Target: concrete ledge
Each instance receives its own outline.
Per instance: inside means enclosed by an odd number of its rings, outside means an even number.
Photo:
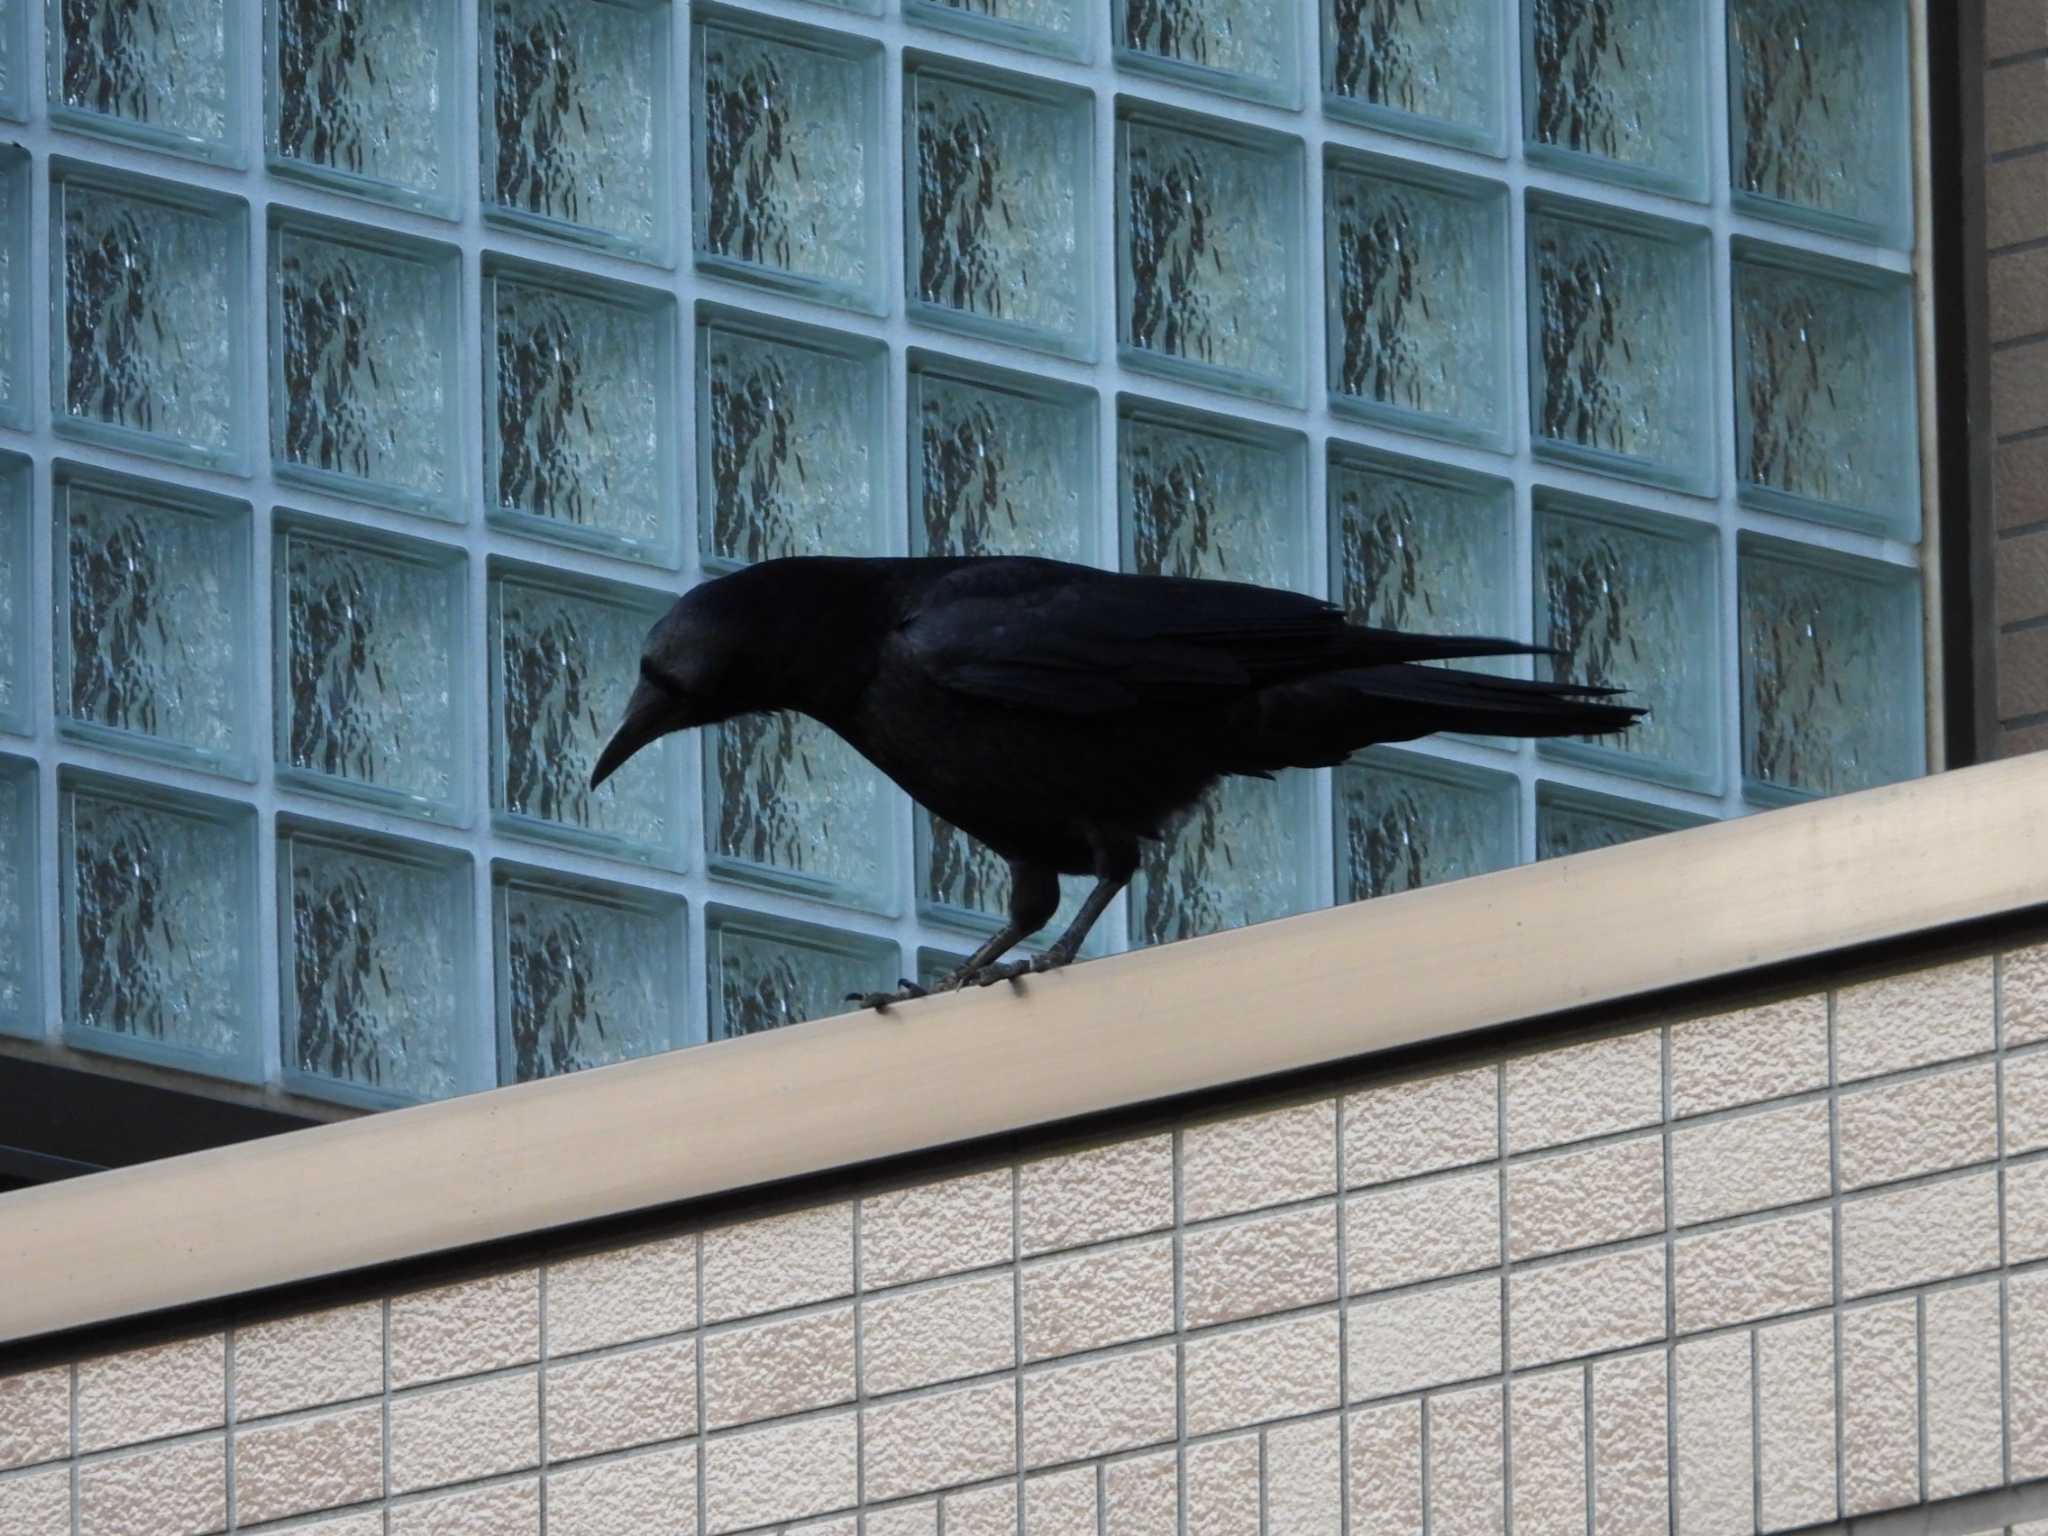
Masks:
[[[2048,903],[2048,755],[2014,760],[1104,961],[1024,984],[804,1026],[0,1196],[0,1343],[111,1321],[932,1148],[1666,990]]]

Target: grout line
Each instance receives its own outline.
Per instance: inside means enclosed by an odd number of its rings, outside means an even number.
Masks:
[[[543,1262],[535,1265],[538,1361],[536,1373],[538,1456],[538,1507],[541,1536],[547,1536],[551,1457],[549,1434],[549,1409],[551,1368],[547,1302],[549,1265]]]

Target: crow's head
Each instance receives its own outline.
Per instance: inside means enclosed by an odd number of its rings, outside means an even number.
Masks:
[[[754,639],[746,614],[737,611],[725,578],[702,584],[682,596],[650,631],[639,664],[639,678],[620,723],[594,767],[590,783],[594,789],[645,745],[675,731],[715,723],[760,707],[748,662]]]

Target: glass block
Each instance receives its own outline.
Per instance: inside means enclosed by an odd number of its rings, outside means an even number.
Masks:
[[[1554,164],[1573,172],[1706,201],[1706,23],[1701,0],[1523,0],[1524,154],[1533,162]]]
[[[54,698],[57,723],[63,734],[105,746],[245,779],[253,778],[252,694],[256,672],[249,506],[120,476],[59,465],[53,473]]]
[[[924,947],[917,950],[917,971],[916,978],[920,985],[930,988],[957,969],[969,957],[965,954]]]
[[[1710,793],[1720,788],[1722,690],[1716,530],[1712,524],[1663,517],[1539,488],[1534,497],[1534,631],[1536,642],[1554,648],[1556,655],[1536,658],[1536,676],[1627,690],[1625,702],[1649,708],[1648,716],[1614,736],[1543,739],[1538,752]]]
[[[31,577],[31,468],[28,460],[0,453],[0,730],[27,736],[33,729],[31,668],[33,664]]]
[[[38,876],[40,870],[37,766],[30,760],[0,756],[0,1033],[42,1038],[45,1029],[39,1002],[43,948],[40,939]]]
[[[1112,23],[1117,65],[1208,90],[1289,108],[1300,106],[1298,14],[1302,7],[1293,0],[1112,0]]]
[[[1536,790],[1536,842],[1539,861],[1619,845],[1670,831],[1708,823],[1709,818],[1539,780]]]
[[[0,145],[0,426],[26,431],[32,423],[30,313],[33,298],[33,280],[30,268],[29,226],[31,205],[30,156],[14,145]],[[0,18],[0,37],[8,30],[4,18]]]
[[[1435,634],[1511,636],[1516,632],[1513,487],[1510,482],[1425,462],[1332,442],[1327,478],[1332,597],[1357,624]],[[1499,661],[1480,659],[1464,665],[1499,670]]]
[[[1501,5],[1495,0],[1324,0],[1321,6],[1323,107],[1329,117],[1499,155],[1505,150],[1503,29]]]
[[[993,73],[955,74],[927,56],[912,54],[905,87],[906,289],[913,316],[933,323],[1080,358],[1094,355],[1092,168],[1092,99],[1087,92],[1055,88]]]
[[[1512,774],[1489,772],[1418,754],[1373,747],[1334,771],[1337,901],[1346,903],[1508,868],[1519,861],[1519,783]]]
[[[1117,170],[1118,337],[1125,366],[1290,404],[1300,403],[1302,364],[1302,168],[1300,143],[1288,137],[1228,129],[1211,120],[1123,117],[1118,120]]]
[[[127,139],[156,149],[236,167],[243,164],[241,68],[242,0],[50,0],[46,10],[50,119],[69,128]]]
[[[893,941],[835,930],[714,904],[706,909],[707,963],[711,973],[709,1008],[711,1039],[731,1038],[852,1011],[847,994],[894,990],[901,971],[899,946]]]
[[[682,898],[499,865],[493,871],[494,960],[499,1082],[522,1082],[649,1055],[685,1043],[684,903]]]
[[[808,327],[751,321],[733,311],[699,310],[697,369],[699,539],[704,562],[714,570],[789,555],[880,553],[883,547],[887,346]]]
[[[918,915],[932,922],[981,934],[993,934],[1006,921],[1011,891],[1008,862],[984,845],[921,806],[914,806]],[[1027,949],[1045,949],[1071,924],[1095,883],[1090,876],[1065,876],[1060,879],[1061,899],[1052,920],[1024,943]],[[1102,952],[1108,920],[1105,915],[1084,940],[1080,953],[1085,957]]]
[[[297,517],[281,522],[274,538],[274,749],[279,781],[409,814],[466,826],[470,810],[468,587],[462,551]]]
[[[879,44],[837,33],[787,26],[700,6],[694,8],[693,51],[695,253],[703,270],[794,292],[831,304],[882,314],[884,196],[881,166],[882,51]]]
[[[461,187],[455,162],[458,32],[457,6],[450,0],[357,0],[341,6],[330,0],[265,0],[267,164],[273,171],[349,193],[451,218],[459,211]]]
[[[1093,5],[1083,0],[901,0],[904,18],[917,24],[1064,59],[1086,60],[1090,55],[1089,31],[1094,15]]]
[[[606,0],[493,0],[482,44],[489,50],[480,67],[481,198],[486,219],[666,265],[672,261],[671,171],[670,5],[610,2]]]
[[[460,522],[465,514],[456,408],[460,397],[459,255],[454,248],[293,214],[287,221],[273,214],[270,236],[271,445],[276,475],[333,494]]]
[[[1913,543],[1921,536],[1918,432],[1910,279],[1739,240],[1733,242],[1734,355],[1738,482],[1743,503]]]
[[[706,843],[712,872],[878,912],[895,909],[894,800],[886,778],[838,735],[806,715],[779,712],[741,716],[703,730]]]
[[[52,160],[52,418],[57,432],[175,461],[238,472],[245,469],[246,208],[243,202]]]
[[[568,275],[487,260],[484,269],[485,472],[490,520],[533,537],[571,543],[673,569],[680,556],[680,523],[675,440],[675,312],[672,298],[659,292],[580,283]]]
[[[23,121],[28,117],[27,40],[28,0],[0,0],[0,117]]]
[[[1529,343],[1533,448],[1538,456],[1614,475],[1711,495],[1716,480],[1712,369],[1701,364],[1711,358],[1710,239],[1707,230],[1531,193],[1528,211]]]
[[[499,830],[662,867],[681,867],[687,828],[682,787],[682,743],[674,736],[646,747],[594,792],[587,786],[591,768],[621,718],[633,688],[647,631],[670,605],[669,594],[618,586],[493,560],[490,573],[491,803]]]
[[[1898,0],[1730,0],[1728,7],[1731,173],[1735,202],[1761,216],[1903,248],[1911,243],[1909,70],[1906,33],[1907,5]]]
[[[1926,770],[1919,574],[1915,568],[1877,563],[1746,533],[1739,537],[1738,615],[1745,798],[1767,805],[1861,789],[1917,776]]]
[[[1032,555],[1091,564],[1095,545],[1097,403],[1092,392],[912,351],[909,362],[911,549],[916,555]]]
[[[59,774],[59,874],[62,930],[63,1022],[67,1044],[215,1075],[256,1081],[261,1075],[261,1046],[257,1031],[256,816],[250,807],[175,790],[66,769]]]
[[[291,1090],[377,1108],[441,1098],[483,1086],[487,1076],[475,1034],[471,865],[468,855],[456,850],[379,838],[291,821],[280,824],[277,854],[280,934],[284,1079]]]
[[[1330,161],[1325,177],[1328,386],[1333,408],[1399,428],[1502,448],[1509,446],[1507,205],[1505,189],[1495,184],[1385,160],[1348,156]]]

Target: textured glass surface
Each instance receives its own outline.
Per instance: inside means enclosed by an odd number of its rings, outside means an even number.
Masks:
[[[1337,832],[1336,892],[1339,902],[1365,899],[1506,868],[1518,861],[1518,785],[1513,776],[1461,768],[1417,755],[1374,749],[1333,772]]]
[[[636,681],[646,631],[669,604],[661,594],[552,585],[529,573],[494,572],[491,584],[492,808],[507,818],[511,830],[673,866],[681,858],[683,831],[678,745],[674,737],[644,749],[594,792],[587,786],[591,768],[617,725]]]
[[[1538,859],[1548,859],[1613,846],[1703,823],[1704,818],[1590,792],[1540,782],[1537,788],[1536,833]]]
[[[52,114],[79,126],[142,140],[155,146],[227,163],[240,163],[239,120],[238,6],[231,0],[53,0],[46,11],[51,62],[49,83]]]
[[[28,239],[31,200],[29,156],[12,146],[0,146],[0,425],[26,430],[31,415],[29,316],[33,298]],[[5,17],[0,15],[0,38],[9,31]]]
[[[20,119],[27,115],[27,80],[25,67],[27,4],[22,0],[8,0],[0,6],[0,117]]]
[[[1295,0],[1113,0],[1112,12],[1119,64],[1165,73],[1218,91],[1291,106],[1297,104],[1297,15],[1304,8]]]
[[[1616,515],[1619,508],[1538,492],[1535,519],[1535,639],[1559,654],[1536,658],[1537,676],[1627,690],[1626,702],[1649,708],[1650,714],[1617,736],[1544,740],[1538,750],[1550,755],[1591,758],[1613,769],[1712,791],[1720,784],[1720,683],[1716,545],[1712,525]]]
[[[369,196],[452,213],[459,193],[452,158],[457,8],[448,0],[265,0],[269,32],[268,147],[274,169],[326,181]]]
[[[1370,167],[1332,164],[1325,178],[1325,226],[1330,388],[1334,404],[1401,425],[1499,444],[1507,431],[1507,288],[1505,192],[1484,182],[1428,184],[1383,174],[1393,162],[1376,162]]]
[[[1503,128],[1502,7],[1493,0],[1321,0],[1324,108],[1331,116],[1356,118],[1381,128],[1481,148],[1497,147]]]
[[[919,912],[933,921],[991,934],[1006,920],[1012,887],[1007,861],[948,822],[919,806],[913,808],[917,857],[917,891]],[[1045,948],[1069,926],[1095,882],[1089,876],[1062,876],[1061,899],[1052,919],[1025,943],[1029,948]],[[1083,942],[1081,953],[1089,956],[1101,950],[1104,923],[1099,923]]]
[[[1700,0],[1525,0],[1524,83],[1526,154],[1537,159],[1547,150],[1567,155],[1570,168],[1582,174],[1611,176],[1703,199],[1705,162],[1703,15]]]
[[[58,487],[63,513],[57,525],[56,712],[65,729],[129,750],[139,750],[246,776],[248,696],[255,672],[248,632],[252,604],[247,512],[199,511],[124,490],[72,483]]]
[[[1514,627],[1513,487],[1507,482],[1462,475],[1415,461],[1355,452],[1332,457],[1327,477],[1333,595],[1355,623],[1433,634],[1513,636]]]
[[[61,168],[52,190],[55,238],[61,247],[62,293],[55,295],[51,362],[54,425],[60,430],[109,439],[145,452],[221,467],[238,466],[241,456],[241,381],[245,311],[243,210],[237,202],[206,211],[139,194],[135,184],[101,185]]]
[[[893,895],[893,806],[885,778],[838,735],[806,715],[779,712],[738,717],[704,731],[707,844],[713,868],[726,875],[790,888],[874,910],[887,910]]]
[[[699,327],[698,450],[700,543],[707,563],[733,564],[789,555],[879,553],[885,389],[880,351],[804,329],[777,336],[711,322]]]
[[[471,901],[467,858],[435,850],[364,846],[292,829],[281,834],[278,861],[283,913],[284,1050],[287,1075],[316,1081],[301,1086],[377,1103],[441,1098],[470,1086],[465,1036],[470,1016]]]
[[[700,23],[696,31],[695,242],[700,261],[778,285],[799,287],[832,301],[873,309],[879,298],[881,188],[876,183],[878,112],[877,52],[850,54],[792,34],[771,36],[718,23]]]
[[[26,734],[32,729],[30,665],[33,652],[30,632],[31,526],[31,473],[27,462],[0,454],[0,729]]]
[[[272,230],[272,447],[279,472],[343,494],[448,516],[460,483],[460,467],[453,451],[456,392],[450,370],[459,338],[452,250],[409,244],[377,248],[287,226]]]
[[[464,652],[465,583],[462,562],[428,546],[371,546],[294,526],[280,531],[276,541],[279,582],[274,605],[280,646],[276,672],[276,755],[280,767],[327,792],[360,797],[414,813],[460,820],[467,812],[469,767]]]
[[[913,432],[911,542],[914,553],[937,555],[1025,554],[1086,562],[1092,549],[1096,487],[1094,395],[1081,392],[1026,392],[1024,387],[924,370],[913,361],[910,373],[910,417]]]
[[[0,757],[0,1032],[40,1037],[44,1026],[36,1005],[43,950],[38,938],[37,771],[33,761]]]
[[[1703,234],[1687,227],[1599,221],[1586,206],[1532,202],[1528,224],[1532,428],[1537,452],[1615,474],[1704,490],[1712,484],[1714,432],[1709,370],[1701,362],[1711,356],[1707,248]]]
[[[900,970],[899,948],[892,942],[778,919],[762,914],[715,907],[707,911],[707,951],[710,970],[710,1036],[714,1039],[734,1037],[851,1011],[846,995],[873,990],[894,990]]]
[[[501,1082],[521,1082],[647,1055],[683,1043],[682,951],[686,942],[682,901],[609,887],[589,887],[502,875],[494,884],[494,939]]]
[[[482,200],[487,212],[542,221],[550,232],[661,261],[669,247],[669,8],[616,5],[597,0],[492,0],[482,68]]]
[[[60,811],[65,1029],[89,1032],[79,1042],[163,1059],[206,1058],[208,1071],[239,1070],[253,1043],[253,812],[221,801],[200,801],[141,784],[110,785],[96,781],[62,783]]]
[[[1740,542],[1738,615],[1745,794],[1764,803],[1857,790],[1917,775],[1925,770],[1918,577],[1915,571],[1813,552],[1788,542],[1744,536]]]
[[[901,0],[904,17],[918,23],[1060,57],[1080,58],[1088,52],[1087,28],[1093,17],[1093,6],[1072,0]]]
[[[1298,393],[1302,342],[1299,286],[1301,201],[1299,146],[1281,139],[1253,147],[1142,120],[1119,121],[1118,264],[1119,338],[1128,366],[1193,374],[1213,384],[1291,400]]]
[[[1800,270],[1769,259],[1766,249],[1737,244],[1734,268],[1737,469],[1745,499],[1770,508],[1911,541],[1919,537],[1919,491],[1909,283],[1903,278],[1838,269]]]
[[[645,303],[578,292],[501,272],[487,276],[485,471],[493,513],[529,534],[597,544],[631,557],[672,565],[676,553],[678,512],[674,481],[673,308],[666,299],[650,295]]]
[[[959,323],[1068,353],[1093,354],[1089,100],[1084,96],[1044,99],[918,70],[909,77],[905,128],[913,204],[907,211],[907,274],[911,298],[942,323]]]
[[[1728,0],[1732,183],[1738,197],[1766,214],[1904,245],[1910,225],[1911,195],[1907,183],[1907,67],[1903,28],[1906,6],[1898,0]]]

